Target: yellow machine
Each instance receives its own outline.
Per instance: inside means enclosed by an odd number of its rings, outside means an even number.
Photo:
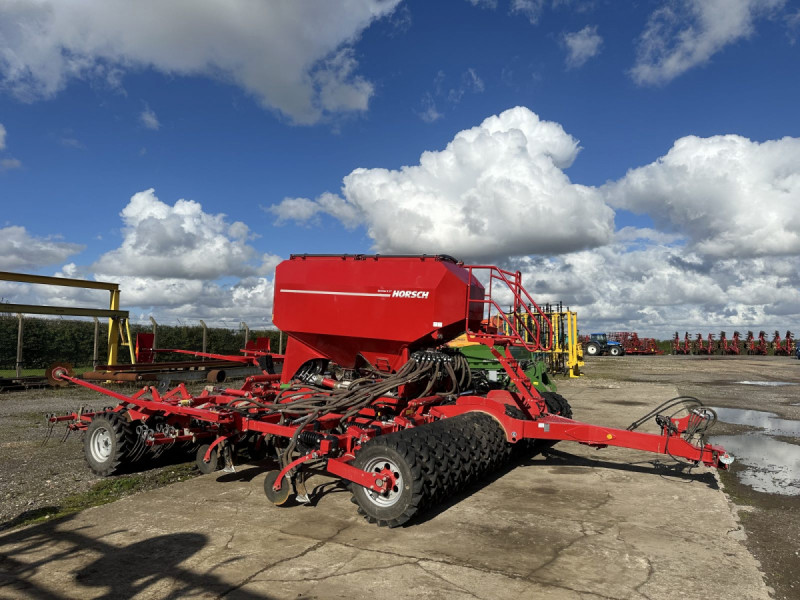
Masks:
[[[537,353],[547,364],[548,372],[552,374],[563,374],[575,379],[582,375],[581,369],[584,365],[582,348],[578,339],[577,313],[569,310],[564,310],[563,305],[559,302],[556,306],[547,304],[540,307],[548,319],[552,331],[553,341],[552,350]],[[515,318],[522,327],[518,327],[518,331],[536,331],[536,325],[530,322],[532,316],[528,313],[515,315],[509,314],[509,319]],[[542,333],[541,338],[546,340],[549,336],[547,322],[539,316],[538,323]],[[504,329],[509,329],[508,323],[503,322]]]

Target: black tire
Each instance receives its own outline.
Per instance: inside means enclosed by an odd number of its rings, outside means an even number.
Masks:
[[[84,439],[84,452],[85,458],[91,470],[96,474],[103,477],[115,474],[130,462],[130,452],[134,446],[135,435],[130,424],[125,418],[114,412],[108,412],[94,417],[88,427]]]
[[[585,353],[590,356],[596,356],[600,354],[601,350],[599,344],[591,342],[586,345]]]
[[[622,350],[619,346],[613,345],[611,347],[610,345],[608,351],[610,355],[615,357],[623,355],[622,354]]]
[[[566,399],[562,396],[554,392],[541,392],[550,413],[570,419],[574,416],[571,407]]]
[[[405,523],[425,505],[423,487],[422,468],[416,451],[401,433],[381,436],[365,444],[356,456],[352,466],[366,471],[375,472],[388,468],[394,473],[398,485],[384,493],[375,492],[357,484],[351,486],[354,501],[359,507],[359,511],[370,523],[376,523],[380,526],[396,527]]]

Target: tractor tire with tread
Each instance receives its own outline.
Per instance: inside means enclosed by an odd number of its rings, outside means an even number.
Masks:
[[[401,432],[378,437],[365,444],[356,455],[353,466],[370,472],[386,468],[392,471],[398,479],[393,489],[383,493],[375,492],[357,484],[351,486],[354,501],[359,507],[359,511],[370,523],[376,523],[380,526],[396,527],[405,523],[419,511],[420,507],[425,505],[425,499],[421,462],[416,449],[409,442],[408,437]]]
[[[404,524],[433,505],[464,489],[500,466],[509,456],[513,445],[508,443],[501,425],[488,414],[475,411],[377,437],[364,445],[356,455],[353,467],[376,472],[387,467],[399,475],[399,486],[387,493],[381,494],[351,482],[352,501],[359,506],[358,512],[370,522],[382,526],[395,527]]]
[[[542,392],[541,394],[545,400],[549,413],[571,419],[573,415],[573,413],[568,401],[562,396],[554,392]]]
[[[88,427],[84,439],[84,452],[85,458],[90,468],[95,474],[105,477],[115,474],[131,462],[130,454],[135,444],[136,437],[131,423],[123,416],[116,412],[105,412],[94,417]]]

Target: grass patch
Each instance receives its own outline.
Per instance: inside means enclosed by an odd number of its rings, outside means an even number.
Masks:
[[[85,492],[68,496],[55,505],[42,507],[27,511],[8,522],[0,525],[0,529],[5,529],[40,523],[74,514],[91,507],[100,506],[140,492],[161,487],[195,477],[199,474],[194,462],[187,462],[147,472],[120,476],[100,481]]]
[[[45,369],[22,369],[22,377],[45,377]],[[16,378],[17,376],[15,369],[0,369],[0,378]],[[92,370],[92,367],[73,367],[74,374],[79,375]]]

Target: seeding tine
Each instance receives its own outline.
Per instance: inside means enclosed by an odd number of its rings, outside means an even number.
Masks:
[[[231,448],[230,444],[225,444],[222,453],[225,465],[223,471],[227,473],[235,473],[236,471],[232,455]]]

